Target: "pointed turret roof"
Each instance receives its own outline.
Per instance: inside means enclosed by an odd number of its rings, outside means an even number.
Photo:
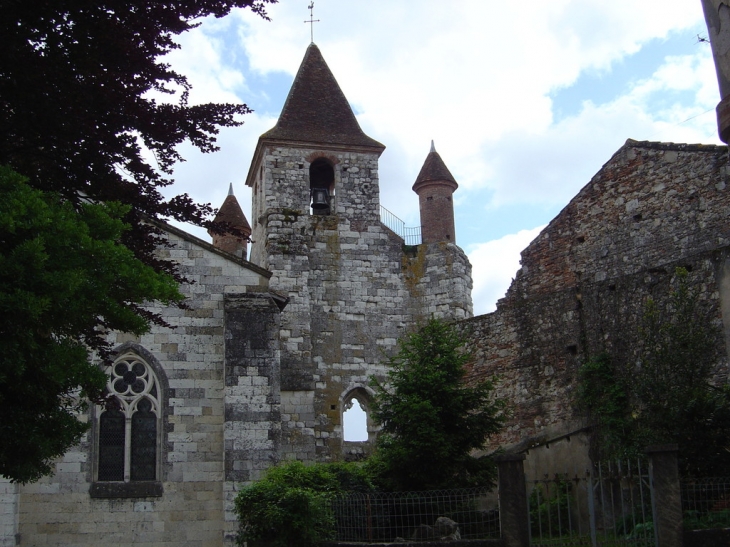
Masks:
[[[251,228],[233,192],[232,182],[229,187],[229,191],[227,196],[219,210],[213,222],[220,223],[224,222],[249,234],[251,233]]]
[[[453,183],[455,190],[458,185],[435,148],[433,141],[431,143],[431,149],[421,169],[413,186],[414,191],[423,183],[434,181],[447,182]]]
[[[275,127],[262,135],[261,139],[281,140],[341,145],[352,145],[385,148],[382,144],[367,136],[361,129],[349,104],[335,78],[315,44],[310,43]]]

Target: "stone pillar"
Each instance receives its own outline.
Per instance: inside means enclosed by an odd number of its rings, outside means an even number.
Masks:
[[[530,547],[528,506],[524,468],[525,454],[503,454],[495,458],[498,468],[499,508],[502,540],[505,547]]]
[[[0,547],[13,547],[17,544],[19,499],[18,484],[12,483],[0,474]]]
[[[678,449],[676,444],[670,444],[647,447],[646,452],[649,457],[649,470],[652,489],[652,505],[653,519],[658,547],[682,547],[683,539],[682,508],[677,455]]]
[[[716,109],[718,122],[718,132],[721,140],[727,144],[730,137],[730,7],[726,0],[702,0],[702,4],[709,35],[718,81],[721,99]]]
[[[224,445],[224,500],[225,522],[224,539],[226,545],[234,545],[237,523],[234,511],[234,500],[239,486],[260,479],[266,469],[278,462],[281,431],[280,392],[280,353],[279,346],[280,312],[286,303],[276,296],[268,293],[245,293],[241,294],[226,294],[224,302],[225,318],[225,377],[224,406],[225,418]]]

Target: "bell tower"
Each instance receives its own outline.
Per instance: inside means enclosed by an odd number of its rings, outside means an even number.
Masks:
[[[351,221],[372,224],[379,222],[378,159],[385,147],[362,131],[347,100],[317,46],[312,42],[307,50],[275,127],[260,136],[246,182],[252,189],[253,208],[251,261],[263,267],[269,267],[270,253],[277,246],[299,244],[288,236],[282,241],[280,228],[270,216],[277,211],[289,219],[293,216],[346,216]]]
[[[395,345],[394,325],[406,323],[406,310],[392,307],[389,321],[382,321],[384,311],[377,306],[383,295],[393,291],[387,272],[399,273],[402,242],[391,241],[380,222],[378,162],[385,146],[363,133],[350,106],[317,46],[312,43],[307,49],[275,127],[260,136],[246,182],[252,189],[252,242],[250,261],[271,271],[270,288],[290,300],[280,319],[282,451],[306,461],[343,457],[342,414],[355,393],[366,404],[369,375],[382,372],[382,350]]]

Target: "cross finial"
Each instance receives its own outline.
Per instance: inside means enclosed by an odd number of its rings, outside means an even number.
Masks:
[[[315,20],[313,19],[313,15],[314,1],[311,1],[308,7],[310,11],[310,20],[305,20],[304,23],[310,23],[310,34],[311,42],[314,43],[313,38],[313,23],[316,22],[320,22],[319,20]]]

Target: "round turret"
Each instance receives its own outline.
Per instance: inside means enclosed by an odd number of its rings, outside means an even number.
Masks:
[[[436,151],[432,140],[430,151],[412,188],[419,196],[420,217],[423,243],[442,241],[455,243],[455,227],[452,194],[459,186]]]
[[[210,230],[207,231],[211,235],[213,245],[217,248],[221,250],[245,259],[247,256],[247,245],[249,237],[251,233],[251,228],[233,192],[232,183],[230,183],[229,192],[214,220],[215,223],[225,223],[231,228],[235,229],[238,233],[233,233],[229,231],[221,233],[216,233]]]

